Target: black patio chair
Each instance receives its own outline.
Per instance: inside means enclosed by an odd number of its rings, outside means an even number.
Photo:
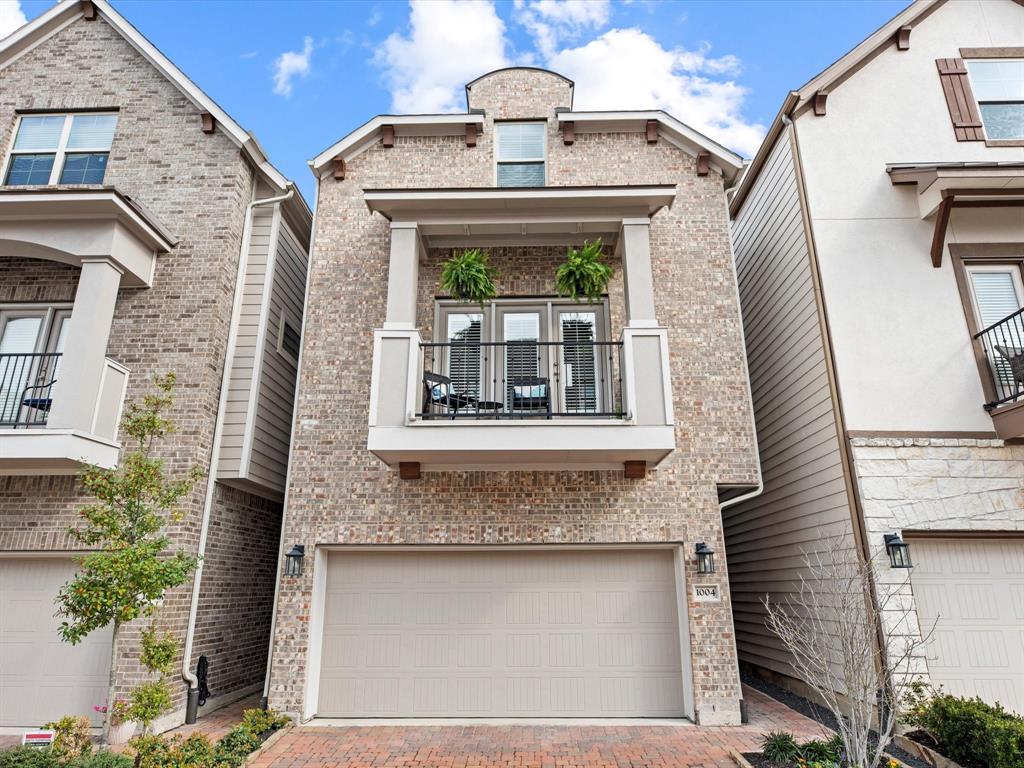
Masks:
[[[453,421],[459,410],[471,408],[476,404],[477,399],[470,395],[454,391],[451,378],[439,374],[429,373],[423,374],[423,383],[424,393],[422,409],[425,418],[429,418],[433,415],[449,415]]]
[[[513,416],[523,415],[532,416],[542,416],[548,419],[552,419],[550,386],[549,381],[546,377],[529,376],[531,377],[514,377],[509,380],[509,409]]]

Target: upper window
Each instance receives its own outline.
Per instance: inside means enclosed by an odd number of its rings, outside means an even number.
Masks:
[[[534,123],[510,122],[496,124],[496,137],[497,187],[528,187],[545,186],[545,165],[546,123]]]
[[[978,104],[986,137],[990,140],[1024,140],[1024,59],[986,59],[968,61],[967,66],[972,89]]]
[[[118,115],[106,113],[23,115],[19,121],[4,183],[12,186],[69,184],[99,184],[103,181]]]

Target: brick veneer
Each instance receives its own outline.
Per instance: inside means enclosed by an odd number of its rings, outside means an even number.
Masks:
[[[499,72],[473,86],[471,106],[486,109],[487,121],[476,148],[467,148],[462,137],[396,137],[393,149],[376,144],[349,162],[345,181],[324,180],[320,186],[298,402],[285,523],[285,543],[321,544],[484,544],[705,541],[724,553],[716,484],[756,484],[757,466],[722,178],[696,176],[694,157],[664,141],[648,146],[642,133],[577,135],[575,146],[563,147],[554,118],[554,107],[569,105],[567,85],[550,74],[529,69]],[[651,237],[659,320],[668,327],[678,450],[643,481],[625,480],[622,471],[426,473],[421,481],[401,481],[366,450],[372,331],[384,322],[389,246],[388,222],[366,210],[362,188],[484,187],[493,185],[493,116],[548,119],[548,185],[678,184],[679,192],[671,209],[660,212],[652,222]],[[690,603],[691,647],[698,713],[705,722],[738,722],[739,686],[726,574],[711,577],[725,592],[722,604]],[[307,671],[314,557],[301,577],[282,580],[269,697],[274,707],[301,712]],[[550,292],[552,268],[563,249],[512,248],[493,250],[504,290]],[[424,328],[428,327],[441,252],[431,252],[422,266],[419,309]],[[612,289],[614,309],[622,289],[616,280]],[[686,576],[690,583],[699,580],[690,561]]]

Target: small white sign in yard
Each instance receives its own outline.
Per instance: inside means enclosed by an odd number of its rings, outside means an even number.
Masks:
[[[55,731],[51,730],[34,730],[23,733],[21,745],[37,748],[48,748],[52,747]]]
[[[720,586],[717,584],[695,584],[693,587],[693,593],[695,602],[721,602],[721,597]]]

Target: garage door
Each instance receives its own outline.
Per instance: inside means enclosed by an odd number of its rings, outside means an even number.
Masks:
[[[106,701],[111,636],[109,630],[96,632],[76,647],[61,643],[57,633],[59,621],[55,616],[54,599],[60,586],[74,574],[75,566],[69,559],[38,559],[0,558],[0,726],[36,727],[65,715],[86,715],[96,719],[92,706]]]
[[[319,694],[320,717],[525,717],[682,716],[684,707],[673,556],[670,550],[596,551],[509,550],[478,552],[441,552],[335,553],[328,556],[325,621]]]
[[[958,695],[979,697],[1024,714],[1024,540],[1014,539],[996,540],[922,540],[913,540],[911,549],[914,566],[912,581],[916,602],[924,627],[936,626],[935,639],[928,651],[930,673],[934,683],[942,684],[947,691]]]

